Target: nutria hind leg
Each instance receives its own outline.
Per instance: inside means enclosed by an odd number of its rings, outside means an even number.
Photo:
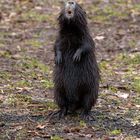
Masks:
[[[94,99],[92,99],[90,95],[89,96],[88,94],[84,96],[83,101],[82,110],[81,115],[80,115],[82,119],[89,122],[90,121],[91,121],[95,120],[91,113],[92,106],[93,106],[95,102],[94,103]]]
[[[65,107],[61,108],[58,112],[58,118],[60,119],[65,117],[68,113],[68,107]]]
[[[59,110],[52,113],[51,112],[51,116],[50,114],[51,118],[55,118],[53,117],[60,119],[65,117],[63,116],[66,116],[68,112],[68,104],[66,96],[65,88],[62,86],[59,86],[55,87],[55,90],[54,99],[59,108]]]
[[[67,114],[68,112],[68,108],[66,107],[61,108],[60,110],[53,112],[52,112],[49,114],[48,115],[49,120],[52,119],[56,118],[60,120],[60,119],[64,118]]]
[[[77,111],[82,107],[78,104],[80,103],[75,103],[77,104],[71,104],[68,111],[68,114],[74,116],[78,114],[78,112]]]
[[[96,119],[92,116],[91,111],[83,110],[80,116],[82,120],[89,122],[94,121]]]

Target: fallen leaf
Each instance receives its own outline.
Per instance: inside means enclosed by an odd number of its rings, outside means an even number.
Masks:
[[[41,130],[45,128],[47,126],[45,125],[40,125],[40,124],[35,128]]]
[[[120,99],[121,98],[127,99],[129,96],[129,94],[128,93],[124,93],[119,91],[116,93],[116,97],[117,95]]]
[[[17,14],[15,12],[11,12],[9,16],[9,18],[13,18],[16,17]]]
[[[73,127],[72,129],[71,127],[71,132],[79,132],[80,131],[80,127]]]
[[[134,105],[138,108],[140,108],[140,105]]]
[[[106,37],[102,36],[96,36],[95,39],[98,40],[102,40]]]

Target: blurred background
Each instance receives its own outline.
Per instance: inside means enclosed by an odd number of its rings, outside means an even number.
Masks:
[[[112,139],[123,139],[134,140],[140,138],[140,0],[77,0],[86,11],[88,20],[89,28],[92,36],[96,44],[96,54],[101,72],[101,78],[100,93],[97,105],[93,109],[93,115],[95,116],[95,120],[89,125],[77,118],[65,118],[65,119],[53,124],[47,122],[47,114],[53,110],[57,110],[57,106],[53,103],[53,75],[54,57],[53,46],[58,30],[57,18],[63,5],[63,1],[55,0],[0,0],[0,140],[10,140],[14,139],[21,140],[36,139],[34,140],[50,139],[54,140],[69,139],[83,140],[98,139],[103,139],[107,140]]]

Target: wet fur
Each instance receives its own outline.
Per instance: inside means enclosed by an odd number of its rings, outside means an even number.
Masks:
[[[60,28],[59,33],[54,46],[55,55],[55,59],[54,78],[55,90],[54,97],[56,102],[60,109],[60,115],[66,115],[68,111],[74,112],[75,111],[79,109],[82,109],[82,114],[87,116],[90,112],[93,105],[95,105],[96,101],[98,97],[99,81],[99,71],[96,60],[94,52],[95,52],[95,45],[93,40],[89,33],[89,32],[86,19],[86,14],[84,10],[79,6],[81,5],[76,4],[76,7],[74,17],[71,19],[66,19],[64,9],[62,10],[58,19]]]

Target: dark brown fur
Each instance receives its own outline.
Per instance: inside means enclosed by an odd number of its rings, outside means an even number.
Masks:
[[[83,115],[81,116],[87,116],[90,112],[93,105],[95,105],[98,96],[99,82],[99,71],[96,60],[95,53],[94,55],[95,49],[95,45],[93,40],[89,33],[89,32],[86,19],[86,14],[84,10],[82,9],[80,5],[76,4],[75,10],[74,17],[68,20],[66,16],[65,18],[65,13],[64,9],[62,10],[58,19],[60,28],[59,33],[54,46],[55,56],[55,60],[56,62],[54,70],[54,74],[55,92],[54,97],[56,102],[60,109],[59,115],[61,117],[67,114],[68,111],[74,112],[78,109],[82,110],[81,114]]]

